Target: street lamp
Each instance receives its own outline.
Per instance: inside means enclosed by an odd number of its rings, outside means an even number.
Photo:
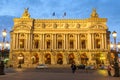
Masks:
[[[5,29],[2,31],[3,41],[0,45],[2,47],[1,51],[1,55],[2,59],[4,58],[3,53],[4,55],[4,46],[7,46],[10,44],[8,42],[7,45],[5,45],[5,40],[7,33],[6,29]]]
[[[117,60],[118,60],[118,58],[117,47],[116,42],[117,32],[113,31],[112,35],[114,39],[114,46],[113,44],[114,50],[113,48],[115,58],[114,59],[114,66],[115,72],[114,77],[119,77],[119,68]]]
[[[5,28],[2,32],[3,40],[3,44],[2,48],[4,51],[4,44],[7,33]]]

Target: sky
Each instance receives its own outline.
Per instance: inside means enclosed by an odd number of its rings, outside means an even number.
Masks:
[[[2,31],[5,28],[7,31],[8,35],[6,37],[6,41],[10,41],[10,36],[9,32],[12,30],[13,24],[13,18],[18,17],[19,19],[23,13],[25,8],[29,8],[29,12],[31,16],[31,18],[40,19],[51,19],[53,18],[52,13],[55,12],[55,18],[57,19],[61,19],[64,17],[62,17],[65,11],[67,16],[63,18],[69,19],[82,19],[89,18],[93,8],[96,8],[97,12],[101,18],[107,18],[108,20],[107,24],[108,28],[109,31],[113,32],[115,30],[118,34],[117,38],[117,42],[119,42],[120,40],[120,0],[0,0],[0,31],[2,35]],[[0,34],[0,42],[1,42],[3,37]],[[113,40],[112,36],[111,35],[111,40]]]

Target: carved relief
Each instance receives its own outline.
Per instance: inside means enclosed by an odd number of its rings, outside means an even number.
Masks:
[[[80,28],[80,26],[82,25],[78,24],[77,23],[76,28]]]
[[[53,25],[53,28],[57,28],[57,24],[55,22]]]
[[[64,27],[67,28],[70,26],[66,23]]]
[[[45,23],[42,23],[42,28],[45,28],[46,27]]]
[[[95,29],[105,29],[104,26],[100,25],[93,25],[95,26],[91,26],[90,28]]]
[[[18,31],[22,30],[21,31],[25,30],[29,31],[30,29],[31,28],[25,25],[16,25],[14,28],[14,30],[20,30]]]

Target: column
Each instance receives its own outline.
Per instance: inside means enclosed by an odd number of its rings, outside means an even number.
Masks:
[[[43,48],[44,51],[45,47],[45,34],[41,34],[44,36],[42,36],[42,40],[43,44],[42,42],[43,46],[42,44]]]
[[[55,64],[54,58],[55,58],[53,54],[55,53],[51,52],[51,64]]]
[[[88,42],[87,47],[88,45],[87,49],[90,49],[91,47],[91,36],[89,32],[87,38],[87,44]]]
[[[19,47],[18,42],[19,44],[19,40],[18,33],[16,33],[16,42],[15,40],[16,44],[16,49],[20,48]]]
[[[51,40],[52,44],[51,47],[52,45],[51,49],[53,49],[54,44],[53,40],[54,40],[53,34],[51,34],[52,40],[51,38],[52,42]]]
[[[42,34],[40,34],[40,51],[42,48]]]
[[[66,48],[68,51],[68,44],[69,46],[68,42],[69,44],[69,39],[68,35],[70,34],[66,34]]]
[[[93,49],[93,43],[92,42],[93,37],[92,36],[92,32],[90,36],[91,36],[91,42],[89,43],[92,43],[91,45],[91,49]]]
[[[66,34],[64,34],[64,36],[63,43],[64,41],[63,47],[64,45],[63,49],[65,50],[66,49],[65,45],[66,47]]]
[[[92,35],[92,39],[93,43],[92,41],[93,45],[93,49],[95,49],[94,45],[95,46],[94,44],[95,42],[94,38],[95,40],[94,32]]]
[[[54,40],[55,44],[55,49],[57,49],[56,45],[58,44],[56,44],[57,38],[57,34],[55,34],[55,42]]]
[[[105,49],[107,49],[107,45],[106,34],[104,34],[104,39]]]
[[[31,32],[30,35],[30,49],[33,49],[33,36]]]
[[[25,34],[27,35],[26,42],[26,48],[24,49],[28,50],[28,39],[29,41],[28,33]]]
[[[78,51],[80,48],[80,35],[78,33]]]
[[[28,42],[27,47],[28,45],[28,50],[30,50],[30,33],[28,33]]]
[[[12,42],[13,46],[13,48],[14,50],[16,45],[15,42],[15,33],[13,33],[13,42],[12,40],[13,44]]]
[[[45,58],[44,53],[46,52],[43,52],[42,55],[42,64],[45,64],[45,60],[44,62]]]
[[[67,64],[67,54],[68,53],[64,52],[63,57],[63,64]]]
[[[76,36],[75,40],[76,44],[74,45],[77,46],[73,49],[79,49],[77,48],[78,44],[78,34],[75,34],[75,38]]]
[[[104,34],[102,34],[101,46],[102,49],[104,49]]]

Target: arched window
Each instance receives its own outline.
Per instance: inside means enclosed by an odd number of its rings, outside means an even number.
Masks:
[[[86,49],[86,42],[87,41],[83,40],[82,39],[81,44],[82,49]]]
[[[24,39],[20,39],[20,48],[24,48],[24,44],[25,40]]]
[[[74,41],[72,40],[70,40],[70,49],[74,49]]]
[[[46,54],[45,57],[45,64],[51,64],[51,55],[50,54]]]
[[[99,48],[100,48],[100,39],[96,39],[95,43],[96,42],[95,44],[97,45],[94,47]]]
[[[50,49],[50,46],[51,44],[49,39],[47,42],[47,49]]]
[[[58,43],[58,49],[62,49],[62,40],[59,40]]]
[[[100,41],[101,37],[100,34],[96,33],[95,36],[95,41],[94,44],[96,49],[97,47],[97,49],[101,47],[101,39]]]
[[[34,47],[35,48],[39,48],[39,40],[35,40]]]

